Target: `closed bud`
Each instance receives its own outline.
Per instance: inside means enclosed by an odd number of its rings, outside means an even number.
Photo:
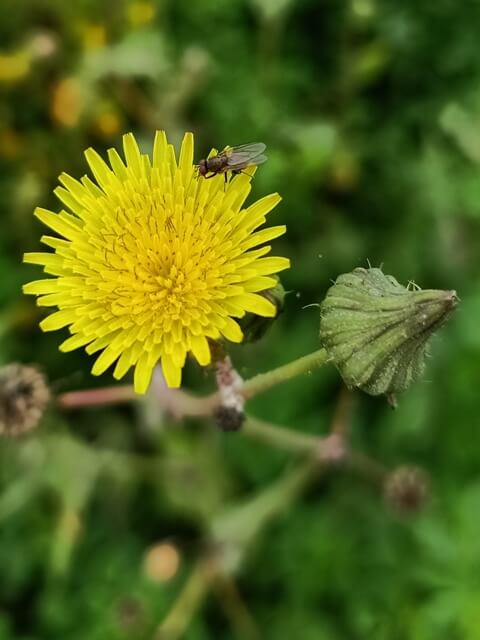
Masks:
[[[229,432],[234,432],[240,430],[245,420],[245,414],[237,408],[232,406],[225,406],[221,405],[215,409],[213,416],[215,423],[222,431]]]
[[[385,274],[378,268],[357,268],[353,272],[339,276],[331,288],[321,306],[320,339],[329,356],[350,388],[358,388],[372,395],[386,394],[391,395],[405,390],[421,375],[424,369],[427,342],[432,335],[447,319],[458,303],[456,291],[421,290],[417,287],[407,288],[399,284],[395,278]]]
[[[253,313],[247,313],[242,319],[238,320],[244,335],[242,343],[255,342],[262,338],[284,308],[285,291],[279,278],[274,276],[277,281],[276,286],[271,289],[266,290],[258,293],[275,305],[277,312],[274,317],[265,317],[259,316]]]
[[[34,367],[17,364],[11,364],[0,368],[0,434],[15,436],[21,435],[36,428],[45,410],[50,399],[50,393],[44,376]]]
[[[392,509],[398,513],[406,515],[416,513],[424,506],[428,499],[430,494],[430,483],[427,474],[420,468],[412,466],[401,466],[391,472],[386,478],[384,485],[384,496],[387,503]]]

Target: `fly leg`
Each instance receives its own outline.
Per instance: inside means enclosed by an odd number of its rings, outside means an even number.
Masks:
[[[252,177],[253,176],[244,169],[235,169],[237,170],[232,170],[232,174],[230,180],[230,181],[234,179],[236,176],[241,174],[246,175],[250,177]]]

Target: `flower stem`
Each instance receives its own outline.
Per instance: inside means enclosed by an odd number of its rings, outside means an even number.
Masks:
[[[303,453],[307,453],[320,446],[322,439],[317,437],[302,433],[283,427],[266,422],[252,416],[248,416],[242,428],[243,434],[280,449],[294,450]]]
[[[321,349],[268,372],[259,374],[248,380],[239,389],[239,393],[246,399],[250,398],[290,379],[319,367],[326,363],[328,357],[325,349]],[[220,402],[220,396],[219,392],[203,397],[195,397],[182,390],[165,388],[156,389],[157,400],[160,396],[160,403],[163,408],[172,413],[173,417],[178,419],[183,416],[204,416],[211,415]],[[67,409],[90,406],[115,404],[137,400],[141,398],[134,391],[132,386],[128,385],[112,387],[82,391],[65,392],[57,397],[57,403],[60,408]]]
[[[314,352],[268,372],[257,375],[245,382],[243,388],[243,394],[246,398],[250,398],[292,378],[311,371],[312,369],[320,367],[327,362],[328,356],[326,351],[322,348]]]
[[[154,640],[178,640],[183,637],[193,618],[202,605],[213,583],[220,576],[229,576],[237,572],[256,537],[260,534],[273,519],[287,511],[321,469],[321,465],[309,460],[296,467],[259,494],[246,502],[228,509],[217,517],[212,526],[212,541],[218,550],[208,557],[198,561],[182,590],[166,617],[157,629]],[[232,555],[232,547],[236,549]]]
[[[264,421],[248,416],[241,431],[242,434],[279,449],[312,455],[316,464],[333,462],[337,464],[339,463],[346,469],[377,484],[382,483],[388,470],[385,466],[359,451],[349,449],[348,447],[340,451],[338,455],[331,458],[330,451],[332,444],[331,439],[341,437],[334,430],[327,436],[319,437],[302,433],[292,429]]]
[[[206,565],[205,561],[202,560],[197,563],[189,577],[182,591],[164,620],[159,626],[155,635],[155,640],[176,640],[182,637],[189,626],[194,616],[201,606],[208,592],[214,574]]]
[[[311,480],[319,475],[324,470],[324,465],[312,458],[308,458],[288,472],[284,476],[250,499],[228,508],[216,517],[211,526],[211,534],[214,545],[218,550],[217,563],[223,573],[231,575],[237,573],[242,565],[251,545],[265,529],[271,521],[287,512],[292,505],[301,495]]]
[[[131,402],[139,397],[134,391],[132,386],[128,385],[124,385],[83,391],[76,391],[63,393],[57,397],[57,405],[65,409],[87,406],[105,405],[114,404],[125,402]]]

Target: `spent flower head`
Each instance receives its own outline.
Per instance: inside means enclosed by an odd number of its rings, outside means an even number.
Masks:
[[[251,175],[242,174],[225,183],[222,174],[207,180],[199,175],[193,162],[194,142],[192,133],[185,134],[178,159],[164,132],[156,132],[152,158],[141,153],[133,135],[128,133],[123,139],[125,162],[114,148],[108,151],[109,165],[91,148],[85,152],[96,182],[85,176],[79,181],[66,174],[60,176],[61,185],[54,192],[68,209],[55,213],[38,207],[34,214],[59,236],[43,236],[42,240],[53,252],[26,253],[24,261],[41,265],[51,277],[26,284],[23,292],[38,296],[37,305],[58,308],[40,323],[45,332],[68,327],[71,336],[60,345],[62,352],[84,347],[88,354],[98,354],[91,373],[98,376],[115,363],[113,376],[119,380],[134,366],[134,390],[143,394],[149,385],[153,369],[160,362],[169,387],[179,387],[187,354],[191,353],[202,367],[211,361],[209,340],[224,339],[240,343],[244,336],[237,320],[248,312],[267,317],[276,316],[276,305],[259,293],[277,285],[274,274],[289,267],[288,258],[267,256],[271,248],[267,243],[285,232],[284,225],[259,230],[267,215],[280,200],[279,194],[270,194],[244,209],[244,203],[251,189]]]
[[[43,415],[50,400],[50,391],[45,377],[37,368],[17,363],[12,363],[0,368],[0,435],[19,436],[35,429]]]

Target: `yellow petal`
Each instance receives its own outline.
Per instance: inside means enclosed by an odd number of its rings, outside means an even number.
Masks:
[[[76,306],[76,302],[72,302],[70,292],[56,292],[49,294],[40,296],[37,300],[37,305],[41,307],[58,306],[56,307]]]
[[[78,318],[73,310],[61,310],[52,314],[40,322],[40,328],[44,331],[51,331],[59,329],[69,325],[76,321]]]
[[[264,297],[253,293],[246,293],[241,296],[238,296],[232,299],[233,302],[242,306],[245,311],[249,311],[258,315],[265,317],[275,317],[276,313],[276,307]]]
[[[243,333],[240,327],[232,318],[226,317],[224,326],[219,329],[223,336],[232,342],[236,343],[240,343],[243,339]]]
[[[266,257],[255,261],[252,266],[256,271],[258,275],[269,275],[290,268],[290,259],[283,257]]]
[[[165,131],[157,131],[155,135],[153,153],[153,167],[160,167],[160,165],[166,161],[167,147],[167,140],[166,136]]]
[[[153,367],[148,363],[148,354],[144,353],[137,363],[135,367],[134,374],[134,389],[136,393],[141,394],[145,394],[150,384],[152,376],[153,371]]]
[[[47,294],[54,293],[58,291],[58,280],[54,278],[39,280],[31,282],[27,284],[23,285],[22,289],[24,294],[42,295]]]
[[[65,213],[57,214],[45,209],[38,207],[34,210],[34,214],[39,220],[59,234],[70,240],[78,236],[79,232],[81,229],[77,219]]]
[[[142,169],[143,163],[142,163],[140,151],[137,143],[132,133],[130,133],[123,136],[123,144],[125,156],[127,162],[127,166],[134,172],[137,177],[142,177]]]
[[[172,359],[175,365],[181,369],[184,366],[186,358],[186,350],[183,344],[173,343],[173,350],[171,354]]]
[[[185,188],[187,187],[192,175],[193,169],[194,145],[193,133],[187,132],[184,136],[181,147],[179,159],[179,168],[182,174],[183,184]]]
[[[108,347],[102,351],[102,352],[95,362],[91,370],[92,374],[96,376],[100,375],[106,371],[120,355],[120,351],[117,349],[113,349],[110,347]]]
[[[173,388],[179,388],[181,384],[181,368],[177,367],[170,356],[164,355],[161,361],[162,370],[168,387]]]
[[[190,337],[191,349],[193,354],[201,366],[205,366],[209,364],[211,360],[211,354],[209,345],[207,339],[202,335],[193,335]]]
[[[86,187],[86,189],[89,195],[96,199],[101,198],[105,195],[103,192],[89,177],[85,175],[81,179],[82,184]]]
[[[92,341],[93,337],[82,334],[77,334],[70,337],[60,344],[59,349],[62,352],[69,352],[84,346]]]
[[[86,198],[88,199],[89,195],[88,191],[83,184],[66,173],[62,173],[59,177],[59,181],[63,184],[66,189],[70,191],[73,195],[79,202],[83,202]]]
[[[262,198],[247,208],[248,218],[252,219],[265,216],[282,200],[281,196],[277,193],[273,193]]]
[[[126,168],[121,158],[116,149],[111,148],[107,152],[110,163],[114,173],[119,179],[123,181],[127,179],[128,174],[127,173]]]
[[[119,380],[124,377],[132,365],[130,359],[131,361],[130,353],[131,349],[130,348],[122,353],[118,361],[114,370],[113,375],[115,379]]]
[[[79,202],[71,192],[66,189],[62,187],[58,187],[54,189],[54,193],[61,202],[65,205],[72,211],[81,217],[83,216],[85,209],[83,204]]]
[[[286,232],[286,225],[280,225],[278,226],[270,227],[254,233],[252,235],[242,242],[241,247],[243,251],[245,251],[251,248],[272,240],[282,235]]]
[[[253,292],[266,291],[273,288],[277,285],[277,281],[275,278],[264,276],[259,276],[248,280],[243,284],[243,287],[246,292]]]
[[[108,166],[98,153],[92,148],[88,148],[85,152],[86,159],[99,185],[105,189],[109,186],[112,180],[112,172]]]

